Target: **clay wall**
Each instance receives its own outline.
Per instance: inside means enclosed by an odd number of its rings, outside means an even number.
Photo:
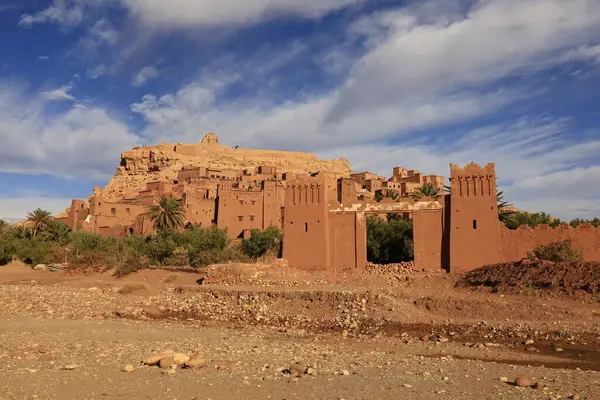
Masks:
[[[177,173],[177,179],[180,184],[181,183],[186,182],[191,183],[191,181],[203,178],[207,176],[207,169],[204,167],[198,167],[194,168],[183,169]]]
[[[540,245],[546,245],[557,241],[570,240],[574,249],[582,250],[585,261],[600,261],[600,228],[594,227],[590,225],[581,225],[576,228],[569,226],[560,226],[553,228],[547,225],[538,226],[534,228],[527,226],[521,226],[515,230],[510,230],[505,227],[503,223],[499,222],[498,226],[500,237],[500,252],[498,262],[506,262],[517,261],[526,257],[528,252],[533,252],[534,248]]]
[[[327,193],[332,193],[331,189],[327,190],[328,183],[326,177],[322,175],[317,177],[302,179],[288,183],[285,193],[283,254],[290,265],[304,269],[328,269],[331,265],[328,202],[332,196]]]
[[[192,202],[188,202],[184,200],[185,221],[195,224],[199,224],[204,227],[209,227],[212,225],[217,223],[216,218],[216,199],[196,199]]]
[[[218,227],[222,229],[227,229],[228,236],[233,239],[238,238],[243,233],[244,229],[261,229],[263,221],[263,195],[262,191],[255,191],[239,190],[233,189],[230,183],[219,184],[217,206]]]
[[[242,177],[242,172],[238,170],[224,169],[207,169],[206,173],[208,178],[212,179],[223,180],[237,180]]]
[[[90,211],[86,201],[80,200],[72,200],[71,206],[68,214],[66,218],[63,222],[69,225],[73,230],[77,230],[81,228],[83,222],[87,217]]]
[[[424,209],[415,211],[412,215],[413,223],[413,232],[414,250],[415,266],[420,269],[424,269],[433,272],[440,271],[442,267],[443,241],[443,223],[444,221],[442,209]]]
[[[366,183],[365,188],[370,192],[374,192],[378,190],[382,189],[383,182],[379,180],[370,179],[366,181]]]
[[[451,188],[450,217],[449,238],[450,272],[458,272],[489,264],[496,263],[500,258],[497,202],[496,197],[496,184],[495,165],[491,163],[483,167],[476,164],[470,164],[463,168],[451,164]]]

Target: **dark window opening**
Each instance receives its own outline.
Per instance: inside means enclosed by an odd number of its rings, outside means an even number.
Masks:
[[[238,221],[243,221],[243,216],[238,216]]]
[[[116,208],[111,208],[111,215],[116,215]]]
[[[249,219],[251,220],[249,221],[254,221],[255,220],[255,216],[254,215],[250,215]]]
[[[477,229],[477,221],[475,220],[473,220],[472,226],[473,224],[473,229]]]
[[[305,232],[308,232],[308,223],[305,223]]]

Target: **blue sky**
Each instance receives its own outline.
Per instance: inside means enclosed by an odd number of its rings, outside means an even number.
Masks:
[[[106,185],[118,165],[120,152],[134,145],[167,142],[198,142],[205,132],[214,131],[226,145],[311,151],[322,157],[347,157],[356,171],[367,170],[389,175],[393,166],[419,169],[426,173],[448,175],[449,163],[494,162],[507,199],[522,209],[548,212],[563,218],[600,216],[600,2],[596,0],[395,0],[107,0],[0,0],[0,217],[15,219],[38,206],[58,212],[67,207],[71,198],[87,198],[94,185]]]

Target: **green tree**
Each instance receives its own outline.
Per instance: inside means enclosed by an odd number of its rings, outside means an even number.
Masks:
[[[0,234],[4,233],[5,232],[9,229],[10,225],[8,222],[2,219],[0,219]]]
[[[150,207],[149,212],[149,218],[153,221],[156,231],[160,234],[171,232],[184,226],[184,211],[182,201],[171,196],[163,195],[157,200],[157,204]]]
[[[411,195],[412,198],[417,201],[425,197],[429,197],[435,199],[433,200],[438,200],[442,195],[438,187],[430,183],[427,183],[417,188]]]
[[[383,264],[414,260],[413,226],[411,220],[400,218],[389,218],[387,222],[378,217],[370,214],[367,218],[367,259],[371,262]]]
[[[63,222],[54,220],[48,224],[43,232],[43,236],[47,239],[58,243],[62,245],[66,245],[70,242],[72,230],[70,226]]]
[[[383,192],[382,190],[376,190],[374,195],[374,199],[376,202],[380,202],[382,201],[384,197]]]
[[[250,238],[242,240],[242,250],[247,256],[255,259],[263,256],[270,251],[275,251],[279,250],[283,236],[282,232],[275,227],[271,226],[265,230],[256,229],[252,229]]]
[[[52,215],[49,211],[38,208],[28,214],[27,219],[28,223],[29,221],[31,231],[33,236],[36,236],[42,232],[48,225],[53,219]]]
[[[385,197],[391,198],[393,200],[397,202],[400,198],[400,193],[396,190],[391,189],[387,189],[385,193]]]
[[[8,236],[14,239],[27,239],[31,238],[32,234],[31,230],[26,226],[24,225],[12,225],[7,231]]]

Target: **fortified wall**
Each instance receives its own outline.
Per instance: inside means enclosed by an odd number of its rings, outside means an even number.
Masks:
[[[569,238],[575,248],[582,250],[586,260],[600,261],[600,229],[589,226],[551,228],[547,226],[509,230],[498,219],[495,164],[481,166],[472,163],[462,167],[450,165],[450,194],[416,201],[409,196],[411,191],[427,183],[442,189],[443,177],[395,167],[391,179],[367,172],[354,174],[345,160],[317,160],[315,155],[302,153],[224,148],[214,134],[208,133],[199,145],[162,144],[149,148],[140,148],[125,152],[116,176],[106,188],[96,187],[88,200],[73,200],[69,210],[57,218],[73,228],[109,236],[144,235],[154,234],[153,222],[148,218],[148,209],[164,194],[181,199],[187,223],[226,229],[231,239],[247,237],[250,230],[276,226],[284,232],[283,256],[291,266],[312,270],[348,271],[364,269],[366,264],[367,216],[397,214],[413,219],[415,265],[421,270],[460,272],[486,265],[521,260],[538,245]],[[398,184],[402,191],[397,198],[388,197],[378,202],[371,198],[374,188],[393,188]],[[239,158],[239,154],[254,154],[253,159]],[[198,159],[209,160],[202,165],[197,165]]]
[[[449,239],[448,254],[448,267],[451,272],[459,272],[474,269],[485,265],[517,261],[523,259],[539,245],[546,245],[556,241],[571,240],[573,248],[581,250],[586,261],[600,261],[600,229],[585,224],[578,227],[562,226],[555,228],[545,225],[534,227],[522,226],[515,230],[510,230],[498,219],[495,165],[491,163],[483,167],[471,163],[463,168],[451,164],[451,195],[448,199],[449,212],[446,218],[447,229],[443,232]]]

